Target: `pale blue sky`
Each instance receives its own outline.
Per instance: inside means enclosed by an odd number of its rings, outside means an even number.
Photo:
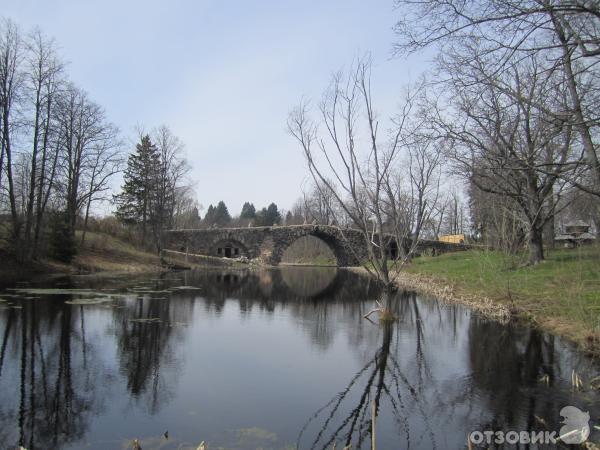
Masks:
[[[393,9],[393,0],[277,1],[108,0],[98,1],[74,0],[0,0],[0,14],[13,19],[26,29],[38,25],[47,35],[55,37],[69,66],[68,71],[72,80],[88,91],[93,99],[105,107],[110,119],[120,127],[125,137],[134,138],[137,123],[149,128],[165,123],[184,141],[199,201],[205,206],[223,199],[233,215],[238,213],[244,201],[251,201],[259,208],[274,200],[282,208],[289,208],[298,196],[308,173],[301,152],[285,129],[287,113],[303,97],[318,100],[334,71],[350,64],[356,56],[371,52],[374,63],[373,80],[378,111],[383,117],[392,113],[405,83],[416,79],[426,64],[418,58],[404,59],[392,58],[393,25],[401,11]]]

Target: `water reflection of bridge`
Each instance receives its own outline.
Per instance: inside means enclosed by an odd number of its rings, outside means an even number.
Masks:
[[[203,286],[202,295],[209,300],[232,298],[277,301],[281,302],[303,300],[330,300],[360,297],[374,299],[380,291],[376,282],[367,277],[359,277],[353,273],[332,267],[328,268],[304,267],[283,267],[278,269],[248,270],[228,270],[212,269],[182,272],[184,281],[188,285]]]

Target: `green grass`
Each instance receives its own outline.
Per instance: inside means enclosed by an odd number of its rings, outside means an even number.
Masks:
[[[600,246],[590,246],[573,249],[547,250],[547,260],[535,266],[524,266],[526,255],[509,256],[497,251],[487,251],[475,250],[445,254],[437,257],[417,257],[406,271],[428,276],[453,285],[460,290],[473,294],[485,296],[497,301],[510,303],[540,324],[578,340],[595,340],[600,334]]]
[[[320,255],[312,257],[310,256],[301,257],[293,259],[289,261],[284,262],[283,264],[296,265],[321,266],[336,266],[337,263],[335,257],[329,257],[326,255]]]

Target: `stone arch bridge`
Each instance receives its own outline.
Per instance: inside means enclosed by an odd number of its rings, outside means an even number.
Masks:
[[[281,261],[285,250],[294,242],[303,236],[313,236],[322,240],[330,247],[336,258],[338,266],[357,266],[367,258],[363,237],[360,231],[351,229],[341,229],[335,226],[315,225],[295,225],[287,226],[180,230],[165,231],[163,249],[187,254],[226,258],[234,258],[245,257],[249,259],[255,259],[270,265],[278,265]],[[428,250],[433,254],[466,249],[464,245],[422,239],[417,247],[417,254]],[[397,256],[397,246],[393,241],[388,250],[392,258]]]

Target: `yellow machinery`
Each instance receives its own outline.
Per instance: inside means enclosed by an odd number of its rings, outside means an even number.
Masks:
[[[465,235],[463,234],[457,234],[453,235],[443,235],[438,238],[439,241],[442,242],[457,244],[463,244],[465,241]]]

